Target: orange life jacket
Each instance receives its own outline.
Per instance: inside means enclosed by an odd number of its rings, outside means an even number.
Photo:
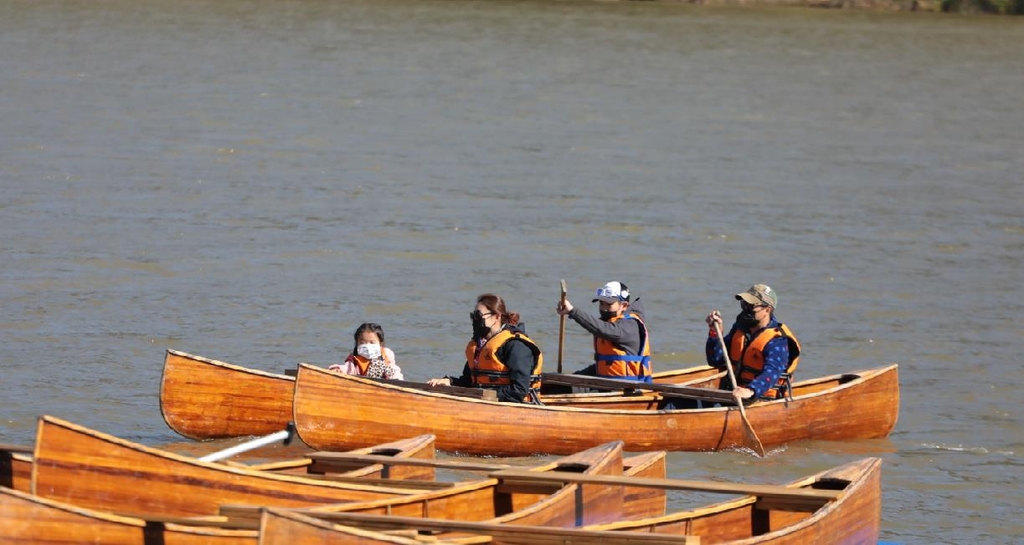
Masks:
[[[351,354],[349,358],[356,366],[358,368],[360,376],[365,376],[371,361],[359,355],[355,354]]]
[[[540,389],[543,361],[543,355],[536,343],[522,332],[511,330],[506,328],[488,340],[483,346],[478,349],[476,340],[470,340],[465,351],[474,385],[482,387],[494,387],[511,384],[511,376],[507,367],[497,356],[498,349],[507,342],[513,339],[517,339],[529,346],[534,356],[534,364],[531,374],[531,388]]]
[[[633,320],[638,321],[641,341],[639,354],[631,355],[608,340],[600,337],[594,339],[596,371],[598,377],[632,380],[651,382],[652,366],[648,332],[645,324],[639,315],[628,313],[615,317],[608,321],[612,323],[622,320]]]
[[[764,348],[770,341],[779,337],[785,337],[789,345],[789,360],[785,373],[792,375],[798,366],[801,349],[799,342],[795,336],[785,324],[779,323],[777,327],[770,327],[762,330],[747,344],[745,335],[739,329],[734,332],[731,341],[729,351],[729,359],[740,366],[737,381],[740,386],[748,384],[762,373],[764,366]],[[766,391],[762,397],[773,399],[779,397],[778,387],[783,385],[781,377],[774,387]]]

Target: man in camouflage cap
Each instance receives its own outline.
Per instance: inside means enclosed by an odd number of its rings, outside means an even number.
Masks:
[[[778,304],[778,297],[775,291],[766,284],[755,284],[745,291],[735,295],[735,299],[740,301],[741,311],[732,327],[724,338],[729,354],[729,360],[736,370],[737,390],[733,393],[741,399],[774,399],[784,396],[783,386],[788,386],[789,378],[798,365],[800,353],[800,344],[787,326],[776,319],[774,312]],[[718,310],[713,310],[705,317],[709,330],[706,346],[706,357],[708,364],[725,370],[726,360],[717,337],[717,329],[722,329],[723,320]]]

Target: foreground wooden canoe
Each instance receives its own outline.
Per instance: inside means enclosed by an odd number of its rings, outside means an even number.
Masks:
[[[24,545],[45,545],[91,543],[103,543],[109,545],[150,545],[158,543],[162,545],[255,545],[259,536],[255,530],[241,530],[154,523],[140,518],[121,516],[80,507],[39,497],[28,493],[0,487],[0,543],[16,543]]]
[[[49,416],[39,418],[32,471],[32,492],[41,497],[94,509],[126,514],[168,515],[181,516],[216,515],[222,503],[275,506],[306,506],[327,503],[364,501],[410,494],[410,490],[349,483],[340,483],[206,462],[133,443]]]
[[[381,534],[361,534],[360,539],[376,539],[380,541],[351,541],[349,527],[359,527],[369,532],[396,531],[415,536],[418,531],[431,532],[430,539],[440,542],[464,542],[473,535],[487,543],[523,545],[541,543],[686,543],[803,545],[808,544],[876,544],[879,536],[881,517],[881,459],[868,457],[791,483],[786,489],[796,494],[820,492],[818,503],[792,502],[781,496],[753,494],[700,508],[637,521],[624,521],[578,528],[555,528],[501,525],[488,522],[455,521],[432,518],[369,515],[364,513],[326,513],[309,510],[294,511],[264,510],[260,542],[267,545],[282,543],[301,545],[312,543],[388,543],[389,536]],[[609,478],[580,475],[537,474],[545,482],[562,478],[580,481],[603,481]],[[672,487],[672,480],[647,479],[647,484]],[[723,492],[713,483],[708,483],[710,492]],[[339,530],[334,524],[347,525],[340,533],[330,533]],[[687,480],[687,490],[700,489]]]
[[[252,369],[175,350],[167,349],[160,388],[160,407],[164,420],[173,431],[188,438],[199,440],[269,434],[282,429],[292,419],[292,395],[295,377]],[[689,368],[655,373],[654,380],[660,383],[712,384],[722,375],[716,370],[706,365]],[[642,398],[625,398],[611,394],[545,396],[546,403],[564,404],[574,399],[589,399],[606,407],[615,402],[623,408],[645,408]]]
[[[435,433],[439,449],[477,455],[523,456],[538,453],[568,453],[622,438],[627,450],[710,451],[745,445],[745,430],[737,407],[670,410],[636,410],[585,408],[502,403],[462,398],[338,374],[306,364],[299,364],[293,402],[293,416],[300,438],[308,445],[319,450],[344,450],[359,442],[377,442],[396,437]],[[898,365],[892,366],[801,381],[793,385],[793,399],[756,403],[745,408],[748,418],[766,448],[804,439],[837,440],[887,437],[896,424],[899,408]]]

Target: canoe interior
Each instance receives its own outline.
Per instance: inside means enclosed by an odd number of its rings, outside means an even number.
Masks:
[[[416,496],[317,508],[312,511],[335,512],[352,512],[475,521],[493,520],[508,524],[531,524],[555,526],[572,526],[621,519],[623,495],[621,486],[592,485],[539,485],[535,483],[522,484],[494,479],[485,479],[459,485],[450,489]],[[622,442],[611,442],[536,466],[532,471],[566,471],[594,475],[623,475]]]
[[[744,496],[697,509],[668,514],[643,520],[624,521],[573,528],[562,528],[499,524],[461,520],[450,521],[437,517],[422,518],[349,512],[320,513],[313,510],[306,513],[330,522],[377,531],[400,531],[419,530],[438,540],[476,538],[486,540],[477,542],[518,544],[547,543],[681,543],[685,542],[801,545],[809,543],[848,543],[877,544],[881,515],[880,458],[866,458],[790,483],[789,488],[837,491],[834,498],[812,508],[807,503],[799,502],[803,507],[787,504],[784,496],[762,497]],[[302,534],[293,534],[296,543],[312,543],[296,539]],[[331,526],[320,524],[320,529],[329,530]]]
[[[758,538],[755,542],[790,543],[796,544],[827,542],[856,543],[877,543],[881,519],[881,460],[877,458],[866,458],[793,482],[788,486],[795,488],[842,491],[840,498],[813,511],[787,504],[784,500],[769,500],[748,496],[722,502],[697,509],[677,512],[645,520],[623,521],[592,527],[599,530],[642,531],[656,533],[695,535],[701,536],[701,543],[719,543]]]
[[[19,451],[0,449],[0,487],[4,487],[25,492],[29,492],[31,487],[31,479],[32,459],[30,454]]]

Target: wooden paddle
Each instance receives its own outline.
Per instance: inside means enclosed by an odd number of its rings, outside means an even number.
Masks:
[[[747,435],[752,441],[755,446],[755,451],[760,457],[765,457],[765,451],[762,443],[753,428],[745,412],[745,408],[742,399],[736,398],[737,404],[744,426]],[[734,392],[738,387],[734,371],[729,356],[728,348],[725,343],[723,333],[716,320],[714,325],[720,347],[722,349],[727,371]]]
[[[559,329],[558,359],[557,362],[557,372],[562,374],[563,370],[562,362],[563,363],[565,324],[566,317],[563,313],[561,316],[560,314]],[[561,294],[560,299],[561,305],[565,305],[567,293],[566,281],[561,278],[560,283]]]

